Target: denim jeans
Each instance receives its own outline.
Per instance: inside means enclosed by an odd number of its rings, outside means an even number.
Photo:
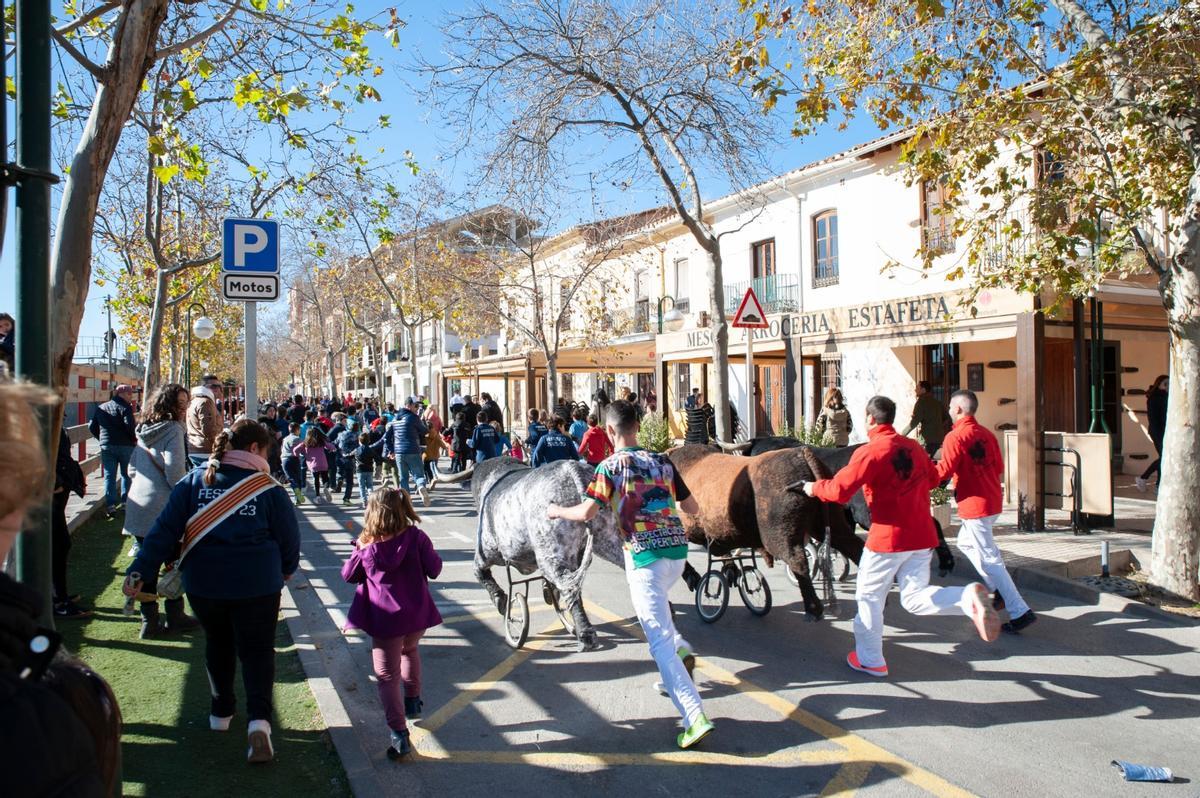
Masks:
[[[397,454],[396,459],[400,469],[400,488],[408,490],[410,474],[418,490],[424,488],[426,484],[422,456],[420,452],[407,454]]]
[[[374,475],[372,471],[358,471],[357,475],[359,482],[359,486],[361,502],[365,508],[368,496],[372,491],[374,487]]]
[[[110,510],[125,501],[131,482],[129,474],[129,465],[134,446],[122,446],[110,445],[100,448],[101,465],[104,473],[106,507]],[[118,470],[121,478],[121,485],[118,489]]]
[[[282,461],[284,472],[288,478],[290,485],[293,489],[300,489],[304,487],[304,483],[302,467],[303,463],[302,459],[297,457],[291,457]]]

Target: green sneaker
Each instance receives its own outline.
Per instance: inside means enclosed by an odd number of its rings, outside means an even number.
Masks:
[[[693,746],[713,731],[715,727],[704,714],[701,714],[698,720],[690,727],[678,735],[677,740],[677,745],[682,749],[687,749]]]

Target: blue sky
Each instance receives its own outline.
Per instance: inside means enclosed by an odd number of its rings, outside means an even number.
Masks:
[[[380,39],[371,43],[388,70],[378,83],[384,101],[367,109],[370,114],[389,113],[393,125],[362,150],[370,153],[376,146],[387,146],[393,160],[405,149],[412,150],[423,169],[437,171],[452,190],[465,191],[470,187],[471,170],[475,165],[466,154],[449,155],[455,135],[439,124],[437,115],[421,104],[412,85],[419,81],[407,68],[418,51],[430,60],[436,58],[442,47],[441,19],[446,12],[465,5],[461,2],[429,2],[400,7],[399,12],[409,23],[401,33],[401,48],[392,52]],[[848,148],[879,134],[869,122],[856,121],[844,132],[829,131],[803,141],[788,137],[790,119],[785,111],[772,117],[779,141],[768,154],[771,172],[779,173]],[[622,213],[659,204],[662,200],[660,188],[653,181],[623,189],[600,181],[596,186],[596,197],[566,202],[562,218],[546,220],[548,229],[554,231],[588,216],[593,205],[606,214]],[[12,199],[0,268],[0,310],[12,312],[15,301],[15,278]],[[108,289],[92,286],[80,336],[101,336],[106,327],[103,300]],[[585,185],[588,172],[608,161],[600,145],[595,152],[581,151],[574,161]],[[709,197],[723,195],[729,187],[718,180],[706,180],[703,192]],[[395,3],[360,2],[359,11],[368,14],[384,10]]]

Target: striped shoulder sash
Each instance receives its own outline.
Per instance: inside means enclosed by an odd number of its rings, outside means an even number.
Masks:
[[[251,500],[280,483],[261,471],[237,483],[216,499],[200,509],[187,521],[179,562],[210,531],[223,521],[237,512]]]

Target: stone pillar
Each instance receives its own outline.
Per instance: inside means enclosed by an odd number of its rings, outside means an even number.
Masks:
[[[1018,529],[1028,532],[1044,530],[1044,473],[1042,448],[1044,435],[1043,402],[1043,372],[1044,316],[1035,311],[1017,315],[1016,351],[1017,373],[1017,443],[1018,473],[1017,477]]]

